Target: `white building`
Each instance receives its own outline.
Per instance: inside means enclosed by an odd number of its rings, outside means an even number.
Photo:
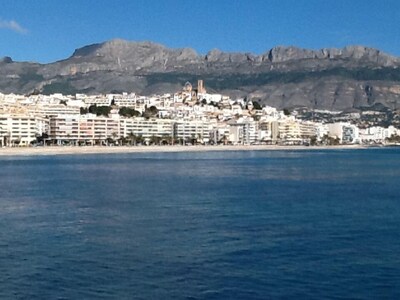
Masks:
[[[209,122],[201,121],[175,121],[174,124],[173,136],[175,139],[187,141],[185,140],[196,139],[199,143],[208,143],[210,139],[211,126]]]
[[[120,119],[120,135],[123,137],[129,137],[130,135],[134,135],[142,138],[149,141],[152,137],[159,137],[163,138],[172,137],[173,133],[173,120],[167,119],[147,119],[140,117],[136,118],[126,118]]]
[[[351,144],[360,142],[359,134],[359,130],[357,126],[349,123],[337,122],[339,123],[333,123],[327,124],[328,128],[328,134],[329,136],[339,138],[341,144],[342,143],[346,143]]]
[[[70,143],[71,144],[106,144],[108,139],[117,140],[120,136],[120,123],[118,118],[113,118],[99,117],[89,114],[87,115],[61,115],[50,117],[50,132],[49,137],[52,142],[56,144]]]
[[[229,141],[235,144],[242,144],[247,145],[256,143],[259,139],[259,123],[255,121],[251,118],[241,118],[241,119],[228,122],[229,126]]]
[[[80,107],[78,106],[70,106],[62,104],[50,104],[46,105],[32,105],[27,108],[28,112],[29,113],[37,115],[47,116],[66,115],[79,115],[80,113]]]
[[[389,138],[394,135],[398,134],[399,130],[394,127],[395,126],[390,126],[387,128],[376,126],[372,127],[360,130],[359,136],[361,141],[361,142],[369,144],[370,143],[381,143],[385,142],[385,139]]]
[[[112,98],[104,96],[105,95],[95,95],[89,96],[81,94],[77,94],[76,97],[77,100],[82,100],[85,104],[88,107],[92,105],[103,106],[110,106],[112,101]]]
[[[0,115],[0,146],[28,146],[32,142],[36,141],[38,137],[42,135],[43,133],[47,133],[49,129],[49,123],[48,119],[36,116],[30,115],[6,115],[2,114],[4,115]]]

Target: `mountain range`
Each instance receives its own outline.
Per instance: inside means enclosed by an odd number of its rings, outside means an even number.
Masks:
[[[117,39],[76,49],[69,58],[52,63],[44,64],[29,62],[15,62],[9,57],[0,58],[0,92],[24,94],[39,93],[48,94],[57,92],[67,94],[83,93],[92,94],[98,93],[133,92],[143,95],[157,94],[178,91],[188,81],[195,85],[198,79],[203,79],[208,92],[225,94],[234,97],[246,97],[274,107],[283,108],[306,107],[312,109],[347,110],[380,109],[384,108],[397,109],[400,102],[400,58],[389,55],[379,50],[362,46],[348,46],[342,49],[330,48],[318,50],[312,50],[281,46],[275,47],[259,55],[248,53],[229,53],[214,49],[203,55],[190,48],[173,49],[151,42],[134,42]]]

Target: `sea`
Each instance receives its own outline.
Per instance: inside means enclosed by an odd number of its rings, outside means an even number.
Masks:
[[[42,156],[14,156],[0,157],[0,299],[400,299],[400,148],[369,148],[371,149],[256,151],[102,154]]]

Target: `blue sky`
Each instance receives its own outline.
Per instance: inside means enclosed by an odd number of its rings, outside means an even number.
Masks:
[[[0,56],[10,56],[15,60],[50,62],[69,57],[75,49],[89,44],[101,42],[115,38],[121,38],[134,41],[150,40],[173,48],[190,47],[203,54],[214,48],[232,52],[249,52],[260,54],[277,45],[292,45],[305,48],[316,49],[327,47],[342,47],[348,45],[363,45],[380,49],[391,54],[400,56],[400,1],[396,0],[196,0],[67,0],[0,0]]]

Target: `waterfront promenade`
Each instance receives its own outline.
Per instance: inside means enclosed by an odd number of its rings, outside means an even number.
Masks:
[[[288,146],[266,145],[229,145],[207,146],[200,145],[198,146],[187,146],[175,145],[173,146],[116,146],[112,147],[102,146],[57,146],[35,147],[26,147],[0,148],[0,156],[14,156],[47,155],[96,154],[129,153],[163,152],[189,152],[212,151],[250,151],[289,150],[311,150],[334,149],[355,149],[368,148],[360,145],[319,146]]]

